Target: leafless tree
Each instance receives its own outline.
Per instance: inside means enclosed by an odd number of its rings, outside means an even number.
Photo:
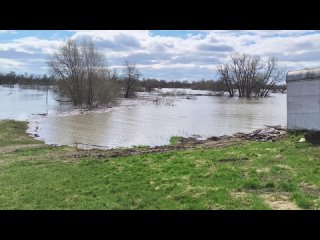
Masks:
[[[234,97],[236,88],[239,97],[266,97],[274,86],[284,80],[285,76],[285,71],[277,64],[277,60],[274,58],[270,58],[266,61],[264,61],[258,56],[253,56],[245,54],[236,54],[231,56],[231,60],[228,62],[217,67],[217,71],[220,78],[224,83],[230,97]]]
[[[234,87],[233,80],[229,75],[229,69],[227,65],[218,65],[217,69],[218,73],[220,76],[220,80],[224,83],[225,87],[228,92],[230,97],[233,97],[234,95]]]
[[[127,61],[125,61],[125,67],[123,71],[124,79],[123,84],[124,82],[124,97],[127,98],[132,97],[135,95],[137,84],[139,80],[139,79],[142,75],[138,69],[136,68],[135,64],[130,63]]]
[[[264,71],[260,73],[257,79],[258,79],[258,86],[260,86],[260,88],[256,89],[255,94],[256,97],[266,97],[270,94],[269,93],[278,83],[282,82],[285,78],[286,70],[280,67],[279,66],[276,59],[272,57],[267,60],[267,61],[263,63]]]
[[[69,94],[73,101],[74,105],[82,104],[83,94],[82,87],[83,89],[83,83],[84,73],[82,57],[80,51],[78,44],[74,41],[69,39],[66,44],[61,47],[58,52],[54,53],[50,60],[49,59],[48,65],[53,74],[59,79],[61,79],[62,83],[59,87],[63,87],[63,91],[65,94]]]
[[[92,40],[84,40],[80,43],[73,40],[69,39],[66,44],[61,47],[57,52],[53,54],[48,62],[49,67],[51,71],[59,80],[59,86],[60,94],[71,98],[75,106],[85,104],[91,108],[94,104],[103,103],[110,98],[110,91],[105,87],[108,86],[111,88],[112,84],[116,82],[111,77],[110,71],[106,66],[104,62],[104,58],[102,54],[98,52],[93,43]],[[108,95],[108,97],[102,97],[102,95]],[[104,92],[100,92],[103,88]]]
[[[105,66],[104,65],[104,60],[103,55],[96,50],[94,45],[92,41],[84,40],[81,45],[81,47],[83,58],[84,68],[85,74],[85,78],[87,81],[87,105],[91,107],[94,101],[94,87],[97,87],[99,79],[104,77],[106,77],[102,75],[101,71],[104,71]]]
[[[109,103],[114,101],[119,95],[120,91],[120,87],[117,82],[118,77],[115,70],[105,69],[103,69],[99,71],[99,75],[98,76],[97,81],[95,81],[94,90],[94,102],[97,103]]]

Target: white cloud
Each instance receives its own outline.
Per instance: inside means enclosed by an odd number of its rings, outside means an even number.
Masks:
[[[58,40],[54,40],[40,39],[36,37],[27,37],[15,39],[10,42],[4,43],[0,43],[0,51],[14,50],[18,52],[28,53],[30,54],[41,53],[50,54],[54,52],[63,42],[64,41]]]
[[[136,62],[146,77],[159,77],[169,79],[195,79],[196,77],[203,78],[215,75],[215,68],[216,64],[225,62],[230,54],[237,52],[260,55],[264,57],[274,56],[278,58],[281,64],[294,69],[320,65],[320,32],[312,30],[235,30],[231,31],[215,30],[211,30],[191,31],[183,37],[175,36],[166,36],[151,32],[147,30],[105,30],[101,31],[95,30],[72,30],[72,39],[78,39],[90,37],[94,40],[97,46],[104,54],[108,62],[109,66],[121,67],[125,59]],[[40,59],[54,52],[63,43],[63,39],[48,40],[30,36],[31,37],[18,38],[11,41],[4,42],[0,42],[0,57],[17,62],[21,60],[18,55],[23,53],[23,59],[25,59],[25,68],[36,69],[41,67],[41,61],[31,61],[32,58],[41,60]],[[10,59],[10,50],[12,54]],[[42,66],[46,66],[44,62]]]
[[[4,58],[0,58],[0,69],[7,71],[7,70],[12,69],[19,68],[24,66],[24,63],[17,61],[9,59]]]

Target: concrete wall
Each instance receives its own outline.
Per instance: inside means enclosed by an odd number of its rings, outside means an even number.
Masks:
[[[307,69],[296,71],[292,71],[288,72],[286,80],[287,84],[287,124],[288,129],[299,129],[316,130],[320,131],[320,68],[316,68],[314,69]]]

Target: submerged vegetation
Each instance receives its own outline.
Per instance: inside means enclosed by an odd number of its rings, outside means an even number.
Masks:
[[[73,101],[74,106],[85,105],[92,107],[102,103],[103,104],[111,102],[114,98],[118,96],[118,90],[115,73],[107,68],[103,55],[96,48],[92,40],[84,40],[81,42],[69,39],[64,45],[60,47],[58,51],[53,54],[48,62],[49,69],[57,79],[59,94],[69,98]]]
[[[303,135],[299,133],[285,135],[282,139],[272,142],[265,142],[247,141],[230,146],[210,147],[205,148],[201,145],[191,149],[177,149],[172,151],[122,156],[105,156],[103,150],[81,150],[70,147],[57,147],[45,145],[41,142],[31,138],[25,133],[27,122],[5,121],[0,121],[0,209],[7,209],[320,209],[319,197],[320,193],[320,147],[306,142],[297,142]],[[176,137],[170,142],[174,144],[179,139]],[[142,152],[146,147],[141,147]]]
[[[244,97],[248,98],[255,97],[257,98],[270,96],[269,94],[277,84],[281,83],[285,78],[286,73],[284,69],[280,67],[275,57],[271,57],[265,61],[259,56],[253,56],[246,54],[235,54],[230,56],[230,61],[217,67],[217,71],[221,81],[224,83],[225,90],[226,90],[231,98],[237,93],[239,97]]]

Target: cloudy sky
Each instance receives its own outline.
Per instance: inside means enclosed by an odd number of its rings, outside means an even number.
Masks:
[[[145,78],[153,78],[169,80],[187,80],[191,81],[203,79],[215,79],[216,74],[215,69],[216,65],[225,62],[231,54],[235,52],[261,55],[263,57],[275,56],[284,67],[289,70],[311,67],[320,67],[320,31],[312,30],[236,30],[198,30],[183,31],[173,30],[106,30],[102,31],[94,30],[72,30],[68,31],[46,30],[0,30],[0,72],[14,71],[20,73],[27,73],[41,74],[48,73],[46,62],[49,55],[56,51],[67,38],[78,39],[91,36],[97,47],[105,55],[107,64],[111,67],[120,68],[126,59],[137,64]]]

